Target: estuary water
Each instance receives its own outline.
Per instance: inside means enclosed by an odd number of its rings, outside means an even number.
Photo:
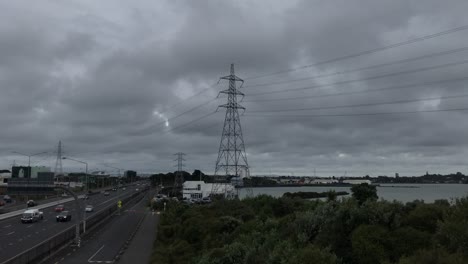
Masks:
[[[417,200],[423,200],[428,203],[434,202],[435,200],[442,199],[460,198],[461,197],[468,196],[468,184],[381,184],[377,188],[377,192],[379,199],[383,199],[391,201],[396,200],[402,202],[407,202]],[[260,187],[252,188],[254,195],[265,194],[280,198],[285,192],[325,192],[330,190],[351,192],[349,187],[321,186],[313,187],[308,186],[304,187]],[[245,192],[243,189],[240,193],[241,198],[245,197]]]

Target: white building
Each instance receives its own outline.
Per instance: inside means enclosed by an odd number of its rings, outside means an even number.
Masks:
[[[213,189],[213,183],[206,183],[203,181],[185,181],[183,184],[183,198],[188,199],[197,199],[207,197],[212,193]],[[215,193],[223,194],[225,193],[232,196],[235,192],[235,187],[231,184],[227,183],[225,184],[220,184]]]
[[[338,183],[338,180],[334,179],[320,178],[316,178],[311,181],[311,184],[334,184]]]
[[[7,173],[0,173],[0,186],[7,186],[8,179],[12,178],[11,177],[11,173],[9,172],[5,172]]]
[[[371,183],[371,181],[369,180],[360,180],[358,179],[354,180],[351,179],[347,180],[343,180],[343,183],[355,185],[360,185],[358,184],[366,183],[370,185]]]

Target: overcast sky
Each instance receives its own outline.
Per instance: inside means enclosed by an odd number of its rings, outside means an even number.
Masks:
[[[367,175],[423,175],[427,170],[431,173],[468,172],[468,98],[468,44],[468,28],[379,51],[375,49],[468,25],[468,1],[351,0],[255,1],[158,1],[50,0],[46,1],[0,0],[0,168],[9,168],[13,162],[26,165],[28,158],[12,152],[32,153],[49,152],[31,158],[32,164],[54,167],[58,141],[62,139],[64,155],[91,163],[89,168],[113,171],[102,164],[145,172],[166,172],[174,170],[176,152],[186,152],[186,171],[200,169],[208,174],[214,171],[224,119],[224,108],[207,117],[226,101],[224,94],[215,100],[218,92],[229,87],[226,82],[217,83],[219,77],[228,75],[230,64],[235,63],[236,75],[246,81],[241,91],[246,95],[241,104],[247,108],[241,119],[247,155],[252,174],[313,175],[315,169],[318,176]],[[80,164],[65,160],[63,166],[65,171],[85,169]],[[320,63],[371,50],[375,52],[324,63]]]

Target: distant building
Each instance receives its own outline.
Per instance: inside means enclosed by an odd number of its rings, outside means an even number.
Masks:
[[[13,166],[12,169],[11,177],[14,178],[36,178],[38,177],[38,173],[43,172],[51,172],[50,167],[40,166],[30,166],[32,167],[24,166]]]
[[[8,181],[11,177],[11,172],[7,171],[9,172],[4,172],[0,173],[0,186],[7,186]]]
[[[182,195],[183,193],[183,198],[188,199],[197,199],[205,197],[207,197],[212,193],[213,185],[212,183],[206,183],[203,181],[185,181],[183,184],[183,188]],[[222,194],[227,193],[228,195],[232,195],[235,191],[235,189],[233,185],[228,183],[219,186],[221,187],[217,190],[218,194]]]
[[[137,173],[136,171],[128,170],[124,172],[124,176],[127,180],[133,182],[134,180],[135,182],[137,177]]]
[[[351,179],[347,180],[343,180],[342,182],[347,184],[356,185],[364,183],[366,183],[370,185],[371,183],[371,181],[369,180],[356,180],[358,179],[354,180]]]
[[[399,173],[395,173],[395,178],[399,178]]]
[[[316,178],[311,181],[311,184],[333,184],[338,183],[338,180],[334,179],[320,178]]]

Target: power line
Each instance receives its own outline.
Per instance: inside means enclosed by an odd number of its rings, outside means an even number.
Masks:
[[[422,86],[427,86],[431,85],[447,83],[459,81],[464,81],[468,80],[468,77],[464,77],[462,78],[448,79],[435,81],[412,84],[403,85],[399,86],[392,86],[376,89],[357,91],[334,93],[318,95],[302,96],[298,97],[278,98],[271,99],[249,100],[243,101],[244,103],[261,102],[275,102],[279,101],[298,100],[318,98],[337,96],[346,95],[366,93],[377,92],[389,90],[392,90],[408,88]]]
[[[429,54],[417,57],[398,60],[391,62],[378,64],[359,68],[342,71],[334,72],[332,73],[322,74],[310,77],[296,79],[280,81],[276,82],[265,83],[253,85],[244,86],[243,88],[259,88],[264,86],[268,86],[302,81],[334,76],[338,75],[367,70],[384,67],[413,61],[425,59],[433,57],[455,53],[468,50],[468,47],[460,48],[441,52]]]
[[[254,117],[299,117],[297,118],[304,117],[338,117],[361,116],[369,116],[384,115],[403,114],[426,113],[444,112],[463,111],[468,111],[468,108],[456,108],[454,109],[448,109],[426,110],[407,111],[391,112],[385,112],[369,113],[347,114],[323,114],[301,115],[254,115],[246,114],[243,116]]]
[[[191,96],[188,97],[184,99],[179,100],[179,102],[168,107],[166,107],[164,111],[167,111],[171,109],[180,105],[180,103],[184,102],[206,92],[207,91],[212,90],[210,89],[214,87],[219,83],[215,83],[209,86],[210,87],[205,88]]]
[[[157,127],[170,122],[178,118],[198,109],[203,107],[216,100],[217,100],[217,98],[213,98],[208,101],[204,102],[203,103],[196,106],[178,114],[170,118],[168,118],[165,120],[149,126],[138,130],[137,133],[140,133],[147,130],[150,130]]]
[[[450,63],[437,65],[428,67],[420,68],[407,71],[403,71],[374,76],[366,78],[356,79],[336,82],[327,84],[310,86],[297,88],[292,88],[280,90],[271,91],[259,93],[249,94],[253,96],[258,95],[262,95],[280,93],[284,93],[292,91],[297,91],[304,90],[313,89],[331,86],[351,83],[365,81],[378,79],[395,76],[402,75],[431,70],[438,69],[446,67],[456,66],[466,64],[468,63],[468,59],[456,62]]]
[[[448,96],[440,97],[426,98],[395,101],[384,102],[376,103],[369,103],[361,104],[347,105],[335,106],[317,107],[305,108],[289,109],[267,110],[249,111],[249,113],[257,113],[278,112],[291,112],[296,111],[319,110],[331,109],[348,108],[374,106],[385,105],[398,104],[411,103],[416,102],[429,101],[449,99],[456,99],[466,97],[468,97],[468,94],[463,94],[461,95]]]
[[[394,48],[426,40],[468,29],[468,25],[459,27],[454,28],[436,33],[419,37],[401,42],[396,43],[377,48],[364,51],[356,53],[327,60],[308,65],[303,66],[279,71],[267,74],[260,75],[247,78],[244,79],[250,80],[262,78],[276,75],[300,70],[321,65],[343,60],[349,59],[378,52],[393,48]]]
[[[217,111],[213,112],[212,112],[202,116],[189,122],[184,124],[170,129],[166,131],[167,133],[173,131],[177,130],[183,127],[185,127],[196,122],[208,117],[218,112],[215,112]]]

